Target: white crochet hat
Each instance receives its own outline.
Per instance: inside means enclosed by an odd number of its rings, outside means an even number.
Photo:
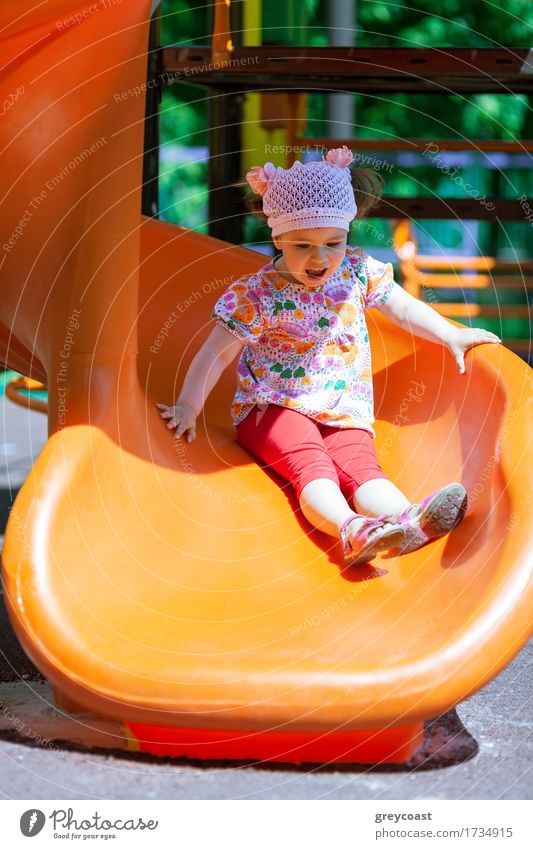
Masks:
[[[305,164],[297,161],[287,170],[268,162],[263,166],[255,166],[246,173],[246,179],[254,191],[263,197],[263,210],[274,237],[291,230],[318,227],[338,227],[349,231],[349,221],[356,217],[357,210],[349,168],[353,158],[351,151],[345,146],[331,150],[319,161],[312,161]]]

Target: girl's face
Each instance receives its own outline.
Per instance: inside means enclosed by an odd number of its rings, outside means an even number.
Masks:
[[[274,246],[283,253],[283,258],[279,261],[277,270],[285,272],[295,281],[311,288],[321,285],[334,273],[341,264],[345,256],[346,251],[347,231],[337,228],[312,228],[306,229],[289,231],[273,238]]]

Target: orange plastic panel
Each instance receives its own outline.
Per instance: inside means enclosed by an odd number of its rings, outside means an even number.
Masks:
[[[394,328],[381,314],[369,315],[377,412],[377,451],[385,471],[414,501],[451,479],[462,480],[471,497],[466,520],[447,538],[401,559],[377,558],[371,565],[343,570],[339,542],[309,527],[285,482],[259,467],[236,443],[228,409],[235,385],[235,370],[229,367],[207,401],[194,443],[174,442],[154,405],[175,400],[188,364],[211,329],[210,310],[225,284],[265,264],[257,253],[140,216],[144,99],[128,92],[144,83],[150,2],[113,5],[65,26],[77,8],[72,3],[19,0],[1,5],[2,102],[22,82],[24,89],[1,123],[2,233],[7,234],[0,267],[3,358],[8,365],[48,384],[49,438],[17,497],[6,530],[2,562],[6,601],[14,628],[27,653],[65,699],[88,710],[122,720],[142,745],[198,755],[207,740],[206,756],[306,759],[401,760],[416,746],[424,720],[436,716],[478,690],[507,664],[531,634],[532,586],[531,370],[507,349],[486,345],[469,352],[463,377],[447,351]]]

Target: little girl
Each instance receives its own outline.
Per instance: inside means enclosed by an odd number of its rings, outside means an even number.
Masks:
[[[342,540],[346,566],[369,561],[380,551],[393,549],[396,554],[406,554],[449,532],[464,516],[467,504],[466,490],[460,483],[452,482],[414,504],[384,474],[374,450],[372,373],[365,309],[377,308],[391,321],[421,337],[447,346],[464,374],[464,352],[474,345],[501,340],[488,330],[456,327],[418,299],[412,297],[394,281],[392,264],[376,261],[361,248],[346,245],[349,224],[359,211],[359,219],[379,200],[371,169],[349,169],[353,154],[345,147],[331,150],[319,161],[295,163],[287,170],[269,163],[252,168],[246,175],[267,220],[278,255],[268,265],[228,286],[211,311],[217,325],[191,363],[176,405],[156,404],[178,439],[184,433],[189,442],[196,437],[195,423],[207,397],[224,369],[240,354],[237,367],[238,385],[230,410],[238,441],[249,453],[292,483],[304,515],[312,525]]]

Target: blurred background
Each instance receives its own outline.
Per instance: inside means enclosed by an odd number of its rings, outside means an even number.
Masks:
[[[441,0],[437,7],[431,0],[384,2],[377,0],[352,0],[352,30],[329,29],[332,0],[244,0],[243,6],[243,31],[232,30],[233,45],[268,44],[323,47],[339,43],[361,47],[530,47],[533,43],[533,4],[522,0]],[[381,95],[344,93],[336,96],[351,100],[352,121],[343,134],[337,122],[336,133],[358,138],[410,139],[455,138],[516,140],[533,138],[533,113],[530,94],[439,95],[402,93]],[[164,88],[160,116],[160,218],[201,232],[208,233],[207,162],[208,94],[201,85],[180,81]],[[432,193],[444,197],[468,197],[463,184],[474,186],[479,197],[495,195],[506,197],[532,193],[532,160],[529,154],[449,152],[445,163],[452,168],[459,167],[463,181],[453,180],[424,155],[405,152],[376,154],[377,166],[385,178],[385,194],[415,197]],[[469,253],[476,244],[480,253],[525,258],[532,255],[533,227],[509,221],[503,234],[495,222],[482,221],[466,231],[458,221],[426,221],[420,232],[420,250],[425,252],[434,240],[444,249]],[[195,0],[163,0],[162,41],[163,45],[208,45],[213,27],[212,6]],[[328,108],[329,93],[308,92],[305,136],[315,138],[331,135]],[[249,215],[245,223],[245,242],[256,248],[270,245],[268,228]],[[365,247],[381,249],[390,234],[385,220],[375,219],[375,228],[365,227]],[[252,150],[244,169],[271,159],[276,165],[286,166],[286,156],[274,153],[258,159]],[[279,130],[262,128],[261,142],[275,146],[281,142]],[[249,103],[261,96],[254,91],[245,95]],[[373,165],[370,150],[364,162],[361,154],[361,165]]]

